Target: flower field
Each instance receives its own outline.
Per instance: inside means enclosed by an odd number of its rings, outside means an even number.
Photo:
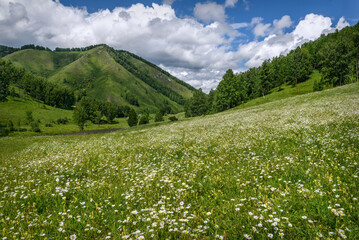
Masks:
[[[110,134],[85,136],[27,137],[28,147],[10,154],[0,162],[0,234],[3,239],[257,239],[336,239],[340,238],[359,239],[359,84],[352,84],[322,92],[309,94],[238,110],[161,125],[136,128]],[[2,138],[0,144],[7,142],[15,142],[16,138]]]

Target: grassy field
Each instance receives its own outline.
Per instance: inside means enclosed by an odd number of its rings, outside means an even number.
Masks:
[[[10,119],[16,127],[20,119],[20,127],[25,129],[28,131],[22,132],[14,132],[10,133],[10,136],[48,135],[68,133],[75,132],[79,132],[79,128],[73,121],[73,111],[56,108],[46,105],[32,99],[32,98],[25,96],[24,98],[12,97],[8,97],[8,102],[0,102],[0,110],[1,114],[0,119],[0,124],[6,125]],[[84,130],[94,130],[114,128],[129,128],[126,118],[117,118],[114,120],[118,123],[112,124],[104,124],[98,125],[88,122]],[[26,122],[26,111],[32,111],[33,118],[40,121],[39,125],[41,132],[37,133],[31,131],[31,127]],[[66,124],[57,124],[57,119],[66,118],[70,121]],[[52,124],[52,127],[47,127],[48,122]]]
[[[86,136],[24,137],[8,137],[0,139],[0,235],[9,239],[130,239],[314,239],[359,238],[358,184],[359,134],[359,84],[352,84],[320,92],[307,94],[250,107],[172,123],[134,128],[115,133]]]
[[[78,127],[73,120],[73,111],[56,108],[37,101],[21,92],[17,88],[17,92],[25,97],[8,97],[8,102],[0,102],[0,124],[6,126],[10,119],[17,128],[19,120],[20,122],[20,127],[27,130],[22,132],[15,131],[10,133],[10,136],[32,136],[51,135],[71,133],[80,131]],[[99,124],[101,125],[94,124],[89,121],[86,124],[84,131],[105,129],[122,128],[128,128],[127,118],[115,118],[113,124]],[[26,120],[26,112],[31,111],[34,119],[40,121],[39,125],[41,132],[37,133],[31,131],[31,127]],[[57,120],[61,118],[68,118],[68,124],[57,124]],[[155,114],[150,114],[150,124],[154,124]],[[180,119],[184,119],[184,113],[175,114]],[[164,121],[169,121],[169,116],[164,116]],[[51,127],[45,125],[51,123]]]
[[[321,75],[319,71],[315,70],[309,77],[310,78],[306,81],[298,84],[298,93],[295,85],[294,87],[290,84],[284,84],[279,87],[275,88],[270,91],[268,95],[265,95],[265,97],[261,97],[251,100],[248,102],[239,106],[239,108],[244,108],[253,106],[257,106],[257,105],[287,98],[305,94],[313,92],[313,88],[314,82],[315,81],[319,82],[321,78]]]
[[[19,132],[10,133],[12,136],[45,135],[63,134],[64,133],[78,132],[79,130],[78,126],[72,121],[72,111],[55,108],[38,102],[29,97],[25,96],[24,98],[8,97],[9,101],[7,102],[0,102],[0,124],[6,125],[10,119],[15,125],[20,119],[22,128],[26,128],[28,131],[19,133]],[[297,95],[296,88],[289,85],[283,85],[281,91],[274,89],[264,98],[259,98],[251,100],[244,104],[240,105],[237,109],[246,108],[278,100],[296,96]],[[88,122],[85,130],[93,130],[115,128],[128,128],[127,120],[125,118],[115,119],[118,124],[106,124],[98,125]],[[319,81],[321,76],[319,72],[315,71],[311,76],[308,81],[298,84],[299,92],[300,95],[313,92],[313,86],[314,80]],[[40,125],[41,133],[34,133],[30,131],[30,126],[26,125],[24,119],[28,110],[33,112],[34,119],[40,119]],[[62,117],[66,117],[70,120],[68,124],[64,125],[55,124],[51,127],[46,127],[46,123],[53,122]],[[180,119],[184,119],[184,113],[175,114]],[[150,122],[153,123],[155,117],[152,113]],[[168,122],[168,116],[164,118]],[[21,91],[18,88],[17,91]]]

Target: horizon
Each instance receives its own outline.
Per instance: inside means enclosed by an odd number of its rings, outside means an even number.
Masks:
[[[251,67],[257,67],[265,60],[284,54],[306,42],[314,40],[322,35],[356,24],[358,20],[355,11],[359,3],[351,0],[345,1],[305,1],[298,5],[282,1],[262,4],[257,1],[244,0],[208,1],[167,0],[163,1],[121,1],[116,4],[112,1],[76,1],[72,0],[54,1],[49,0],[31,1],[20,0],[16,1],[0,0],[0,33],[0,44],[13,47],[29,44],[39,45],[53,49],[57,47],[66,48],[84,47],[92,45],[105,44],[116,49],[127,50],[154,63],[178,78],[197,88],[201,88],[206,92],[216,87],[227,69],[231,68],[236,72],[244,71]]]

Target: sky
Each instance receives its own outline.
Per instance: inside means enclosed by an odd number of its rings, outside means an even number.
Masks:
[[[123,49],[134,53],[156,64],[180,79],[197,88],[201,88],[206,92],[216,87],[227,69],[231,68],[237,73],[260,65],[264,60],[285,54],[305,42],[316,40],[319,36],[359,23],[359,0],[303,0],[299,1],[283,0],[262,1],[258,0],[197,0],[193,1],[183,0],[76,0],[0,0],[0,45],[19,47],[26,44],[34,44],[52,48],[59,47],[80,47],[104,43],[116,49]]]

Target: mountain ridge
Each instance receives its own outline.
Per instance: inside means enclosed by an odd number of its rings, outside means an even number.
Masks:
[[[10,60],[15,66],[22,67],[26,70],[37,74],[46,78],[51,82],[69,86],[78,91],[82,91],[85,89],[87,95],[101,100],[115,102],[119,104],[131,106],[139,110],[147,110],[151,112],[156,112],[159,108],[169,106],[173,112],[183,111],[183,107],[185,100],[191,97],[195,88],[173,76],[164,70],[152,63],[132,53],[122,50],[116,50],[106,45],[102,44],[96,46],[85,48],[85,51],[74,51],[78,49],[57,49],[53,51],[41,49],[20,49],[14,52],[13,49],[7,50],[11,53],[3,57],[4,60]]]

